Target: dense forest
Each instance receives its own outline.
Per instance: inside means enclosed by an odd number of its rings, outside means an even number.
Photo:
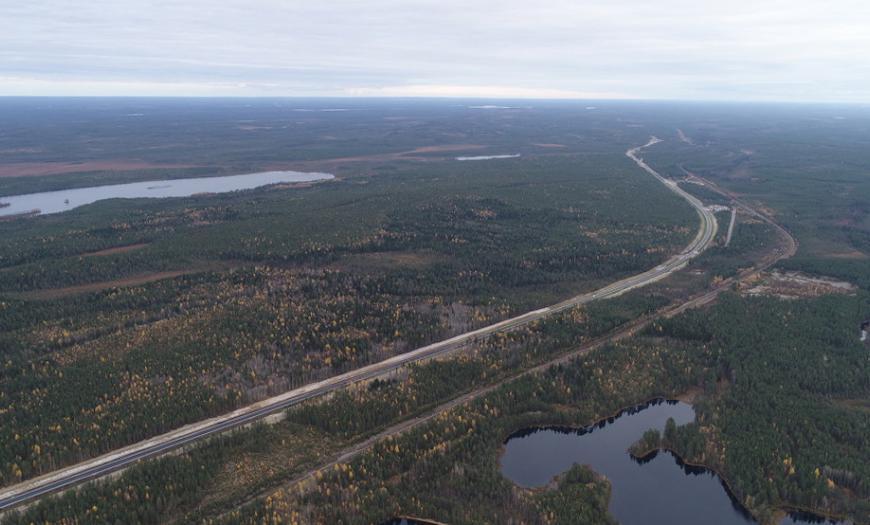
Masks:
[[[556,522],[575,508],[582,508],[594,523],[605,521],[601,502],[607,487],[594,479],[581,486],[560,483],[554,491],[519,493],[498,473],[497,454],[500,443],[517,429],[538,425],[583,426],[648,398],[673,396],[696,386],[704,392],[696,403],[697,423],[664,431],[664,444],[691,460],[720,470],[739,498],[755,515],[767,520],[778,508],[803,508],[859,518],[867,515],[867,413],[850,400],[868,398],[866,350],[855,339],[853,320],[870,302],[864,292],[851,298],[829,297],[796,301],[728,296],[708,311],[694,311],[653,325],[642,335],[536,376],[524,377],[395,438],[377,444],[373,450],[306,483],[278,491],[226,520],[256,522],[333,521],[369,523],[400,514],[436,517],[454,522],[491,522],[493,516],[524,516],[530,522]],[[546,355],[584,336],[580,319],[605,318],[616,313],[601,311],[578,317],[578,311],[528,333],[513,333],[502,343],[491,342],[472,357],[415,367],[408,376],[373,383],[321,403],[314,403],[289,411],[287,421],[267,429],[245,431],[231,441],[210,444],[183,455],[136,467],[129,476],[146,475],[169,483],[177,476],[188,481],[190,494],[215,493],[214,480],[172,474],[174,469],[208,468],[208,456],[223,454],[225,465],[247,462],[286,441],[285,426],[319,435],[323,448],[374,432],[395,420],[418,413],[446,395],[499,376],[498,364],[512,361],[519,370],[530,365],[504,356],[537,348]],[[121,516],[112,510],[119,486],[134,486],[125,477],[33,508],[20,520],[51,519],[74,515],[82,517],[94,506],[107,509],[102,518]],[[162,501],[156,516],[198,507],[188,518],[201,519],[233,509],[232,501],[251,490],[250,485],[225,501],[204,507],[191,504],[201,496]],[[626,296],[621,307],[626,318],[648,308]],[[282,475],[292,479],[306,461],[300,459]],[[271,438],[271,446],[244,443]],[[781,325],[772,332],[766,328],[773,321]]]
[[[776,508],[804,508],[851,516],[862,521],[869,518],[867,460],[869,419],[865,410],[847,401],[869,397],[867,350],[854,339],[853,321],[870,303],[865,295],[848,301],[825,299],[795,302],[728,297],[709,312],[695,312],[653,326],[647,335],[534,379],[522,380],[456,413],[431,429],[400,438],[346,468],[376,472],[374,485],[365,480],[351,481],[339,474],[326,476],[313,491],[284,493],[294,509],[305,509],[313,520],[347,518],[347,510],[381,512],[382,507],[469,522],[487,522],[486,512],[498,512],[492,507],[516,505],[499,479],[494,457],[499,443],[511,429],[536,424],[575,424],[608,413],[611,408],[656,395],[673,395],[693,385],[704,388],[697,424],[665,430],[664,443],[694,461],[718,468],[735,490],[741,502],[762,519],[768,519]],[[282,505],[273,501],[246,515],[251,522],[260,522]],[[457,490],[461,483],[470,483],[478,490],[470,497]],[[382,491],[382,482],[396,477],[402,480]],[[435,456],[422,452],[439,443]],[[766,328],[772,321],[782,325],[773,331]],[[369,507],[365,502],[372,496],[379,504]],[[433,431],[440,439],[426,441]],[[346,511],[331,515],[336,506]],[[621,370],[618,376],[605,372],[610,370]]]
[[[407,377],[375,382],[324,402],[308,404],[288,412],[286,421],[273,426],[245,431],[235,438],[212,443],[188,452],[182,461],[171,458],[140,465],[116,481],[98,484],[86,492],[72,493],[42,503],[18,518],[23,521],[56,520],[66,515],[89,521],[123,519],[129,511],[121,509],[119,487],[138,488],[130,480],[137,476],[158,481],[148,487],[184,484],[188,493],[200,494],[189,499],[162,498],[153,522],[193,507],[192,502],[218,490],[213,479],[180,472],[209,465],[209,457],[223,457],[225,471],[233,465],[258,462],[254,458],[276,448],[283,450],[289,428],[295,437],[305,428],[310,435],[319,435],[319,446],[306,450],[329,449],[352,438],[369,435],[390,423],[417,414],[444,397],[528,367],[542,359],[637,316],[655,306],[636,296],[597,305],[590,311],[575,311],[527,330],[509,333],[505,338],[489,340],[470,356],[413,367]],[[422,456],[437,460],[445,469],[451,460],[451,439],[473,437],[484,441],[464,450],[487,465],[494,466],[496,446],[514,427],[538,421],[527,417],[503,419],[495,399],[488,395],[486,403],[474,403],[475,416],[449,414],[411,432],[414,441],[405,436],[376,445],[377,458],[388,448],[389,465],[365,459],[360,471],[344,465],[339,468],[348,480],[380,484],[397,468],[413,464],[420,451],[432,449]],[[562,485],[566,495],[542,494],[539,502],[524,499],[521,503],[527,516],[535,516],[539,507],[556,516],[566,514],[569,505],[578,506],[596,521],[604,519],[606,486],[599,480],[575,483],[589,475],[567,476]],[[563,395],[572,390],[565,382],[552,383],[548,375],[545,379],[527,379],[498,390],[498,403],[523,401],[519,404],[533,412],[546,407],[549,401],[537,398],[554,387]],[[399,512],[391,483],[389,491],[379,491],[378,501],[357,509],[361,523],[388,519],[390,512]],[[228,493],[228,501],[196,509],[187,519],[205,519],[208,515],[233,509],[232,501],[257,488],[279,485],[282,475],[267,484],[258,484],[263,478]],[[580,421],[613,412],[632,397],[626,396],[615,402],[605,401],[580,409]],[[617,392],[617,381],[600,382],[603,374],[593,373],[588,376],[594,388],[588,392]],[[457,478],[450,491],[458,491],[484,473],[473,470],[470,463],[466,474],[472,478]],[[659,394],[661,389],[649,390],[654,379],[633,382],[645,397]],[[311,458],[301,458],[282,474],[285,479],[300,471]],[[493,499],[476,514],[485,517],[501,499]],[[492,424],[495,432],[469,433],[469,429]],[[622,366],[635,359],[630,352],[623,352],[624,364],[607,363],[602,366]],[[487,489],[478,494],[481,504],[495,494]],[[433,483],[443,483],[434,470],[425,475]],[[599,363],[593,361],[584,365],[584,370],[598,370]],[[509,484],[502,480],[495,485],[510,494]],[[291,522],[295,503],[281,519]],[[348,513],[350,507],[333,509],[338,517]],[[568,424],[575,420],[563,413],[558,422]],[[403,512],[416,515],[423,509],[403,508]],[[515,504],[501,513],[520,512]],[[500,474],[485,474],[486,479],[499,480]],[[269,447],[256,445],[264,439],[271,441]],[[573,501],[568,495],[582,495],[582,501]],[[411,498],[416,490],[409,486],[407,494]],[[309,516],[310,521],[331,520]],[[104,510],[92,515],[93,507]],[[447,501],[456,498],[439,495]],[[687,384],[680,381],[679,391]],[[582,502],[597,503],[591,507]],[[323,480],[331,479],[332,471]]]
[[[0,223],[0,284],[0,344],[3,348],[0,426],[0,483],[9,484],[310,382],[571,296],[617,278],[653,267],[688,242],[696,222],[690,209],[651,178],[634,173],[628,161],[576,157],[466,165],[454,168],[422,166],[363,180],[351,179],[305,189],[265,190],[123,207],[114,201],[53,216]],[[643,193],[646,206],[631,213],[614,209],[609,203],[636,200]],[[136,277],[163,274],[168,277],[138,284]],[[134,246],[133,250],[112,251],[113,246]]]
[[[696,400],[697,422],[683,427],[668,427],[658,444],[673,449],[690,461],[711,466],[722,474],[742,504],[763,520],[771,519],[780,508],[801,508],[864,519],[868,474],[865,470],[869,418],[860,400],[869,398],[867,349],[857,342],[855,322],[870,305],[866,293],[789,301],[728,295],[713,307],[655,323],[637,337],[537,375],[516,380],[481,398],[376,446],[373,451],[310,480],[275,492],[270,489],[302,474],[319,456],[426,410],[443,399],[525,368],[663,305],[676,284],[665,282],[645,291],[579,309],[530,328],[487,341],[477,351],[459,359],[413,367],[407,373],[288,411],[286,422],[243,432],[236,437],[213,442],[182,455],[138,466],[118,479],[35,506],[19,519],[24,522],[75,517],[86,522],[141,519],[140,509],[150,509],[147,521],[158,523],[166,516],[184,513],[189,521],[212,521],[216,515],[231,522],[374,522],[402,514],[434,517],[456,523],[490,522],[493,516],[524,516],[528,522],[557,523],[576,511],[593,523],[605,523],[607,483],[577,472],[566,473],[565,480],[546,492],[518,492],[498,473],[497,454],[501,441],[516,430],[537,425],[583,426],[651,397],[670,397],[697,387],[704,393]],[[159,501],[129,508],[117,498],[145,498],[131,479],[147,478],[148,498],[163,494]],[[258,492],[270,495],[239,512],[232,509]],[[291,460],[274,461],[292,446]],[[167,497],[183,485],[185,497]],[[267,475],[247,474],[266,467]],[[581,485],[569,483],[573,479],[590,479]],[[212,475],[194,475],[199,467]]]
[[[856,340],[855,323],[870,306],[866,293],[854,298],[826,297],[810,301],[785,302],[765,298],[742,300],[729,296],[710,312],[692,312],[676,320],[659,322],[652,330],[659,335],[709,345],[720,354],[718,366],[722,376],[701,407],[700,421],[714,430],[709,448],[703,451],[687,444],[676,447],[690,459],[713,465],[729,479],[746,505],[752,507],[773,503],[800,508],[828,508],[835,513],[854,504],[853,497],[864,501],[864,516],[869,518],[870,470],[867,453],[870,448],[870,417],[856,400],[870,398],[870,363],[866,347]]]
[[[365,165],[366,174],[308,188],[264,190],[167,202],[107,202],[58,216],[0,223],[0,407],[0,480],[6,484],[213,413],[542,304],[656,264],[684,244],[694,233],[695,216],[618,156],[653,133],[667,140],[647,153],[650,163],[679,181],[693,172],[715,181],[774,217],[799,239],[798,255],[777,267],[839,278],[858,285],[856,290],[805,298],[749,297],[741,285],[712,305],[657,321],[639,334],[531,376],[521,372],[738,273],[776,245],[772,228],[740,213],[732,244],[725,248],[720,228],[716,246],[663,282],[481,342],[464,355],[421,365],[289,410],[281,423],[245,429],[179,454],[134,466],[121,475],[40,502],[3,523],[49,522],[379,523],[401,514],[449,522],[608,523],[609,483],[584,467],[571,468],[544,490],[522,490],[501,476],[497,459],[506,436],[537,424],[582,427],[652,398],[695,392],[696,422],[644,435],[633,452],[663,447],[720,473],[741,505],[763,523],[773,523],[783,509],[798,509],[870,523],[870,390],[870,353],[857,339],[857,326],[870,313],[865,156],[838,126],[821,120],[813,129],[772,110],[759,130],[759,115],[712,109],[694,126],[679,124],[692,143],[679,141],[672,127],[682,113],[640,107],[630,110],[606,108],[585,120],[567,110],[478,118],[466,140],[509,147],[524,157],[501,163],[410,163],[382,157]],[[350,140],[350,128],[328,147],[290,149],[306,160],[372,152],[371,138]],[[375,443],[370,450],[332,465],[339,452],[410,420],[412,429]],[[566,146],[545,151],[492,132],[492,126]],[[451,399],[503,381],[497,388],[428,419],[428,413]],[[395,133],[395,151],[414,150],[427,127]],[[729,206],[730,200],[699,185],[683,185],[711,202]],[[171,278],[119,287],[103,285],[173,271]],[[253,143],[225,137],[228,156],[254,148]],[[63,177],[34,178],[33,188],[55,188]],[[0,193],[27,186],[23,180],[0,181]],[[136,146],[123,131],[118,142],[135,151]],[[565,132],[577,125],[580,139]]]

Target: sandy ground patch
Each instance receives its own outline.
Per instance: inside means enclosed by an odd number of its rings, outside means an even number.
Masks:
[[[817,297],[822,295],[843,294],[850,294],[855,292],[857,287],[853,284],[828,277],[812,276],[797,272],[782,272],[774,270],[760,275],[757,281],[751,283],[747,289],[743,290],[743,294],[751,296],[768,295],[779,297],[785,299],[793,299],[807,297]]]

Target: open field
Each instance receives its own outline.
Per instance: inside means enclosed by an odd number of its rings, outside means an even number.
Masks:
[[[197,166],[181,164],[156,164],[133,161],[83,161],[85,162],[73,163],[50,162],[44,163],[17,163],[0,165],[0,177],[28,177],[72,173],[95,172],[101,171],[106,172],[144,170],[150,169],[189,168]]]

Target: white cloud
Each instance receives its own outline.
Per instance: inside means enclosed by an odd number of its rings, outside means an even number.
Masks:
[[[150,0],[33,0],[0,3],[0,76],[19,79],[0,83],[0,94],[18,94],[29,90],[39,94],[316,95],[539,97],[830,100],[870,101],[870,3],[853,0],[730,0],[726,2],[687,0],[608,0],[552,0],[544,3],[521,0],[289,0]]]
[[[0,94],[11,96],[115,96],[119,95],[138,96],[245,96],[247,87],[244,83],[222,83],[187,82],[115,81],[107,80],[67,79],[61,81],[33,78],[0,76]]]

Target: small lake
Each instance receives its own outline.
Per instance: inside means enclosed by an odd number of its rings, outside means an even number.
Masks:
[[[662,400],[625,410],[619,415],[584,429],[545,428],[520,431],[508,438],[501,461],[501,472],[518,485],[529,488],[545,486],[556,476],[566,471],[575,463],[586,465],[609,479],[612,489],[609,511],[621,525],[647,524],[692,525],[699,523],[727,525],[743,525],[756,523],[739,503],[735,501],[716,474],[706,469],[688,466],[669,452],[659,452],[641,461],[635,460],[627,451],[648,429],[656,428],[662,433],[668,418],[673,418],[678,426],[695,421],[693,406],[682,402]],[[781,524],[835,523],[828,521],[814,521],[814,516],[791,515]]]
[[[0,197],[0,217],[12,215],[25,214],[38,210],[38,214],[52,214],[66,211],[102,200],[116,198],[153,198],[186,197],[203,193],[222,193],[250,189],[273,184],[285,183],[308,182],[331,179],[333,175],[322,173],[309,173],[290,171],[270,171],[257,173],[227,176],[190,178],[167,180],[160,180],[90,187],[20,195],[4,197]]]

